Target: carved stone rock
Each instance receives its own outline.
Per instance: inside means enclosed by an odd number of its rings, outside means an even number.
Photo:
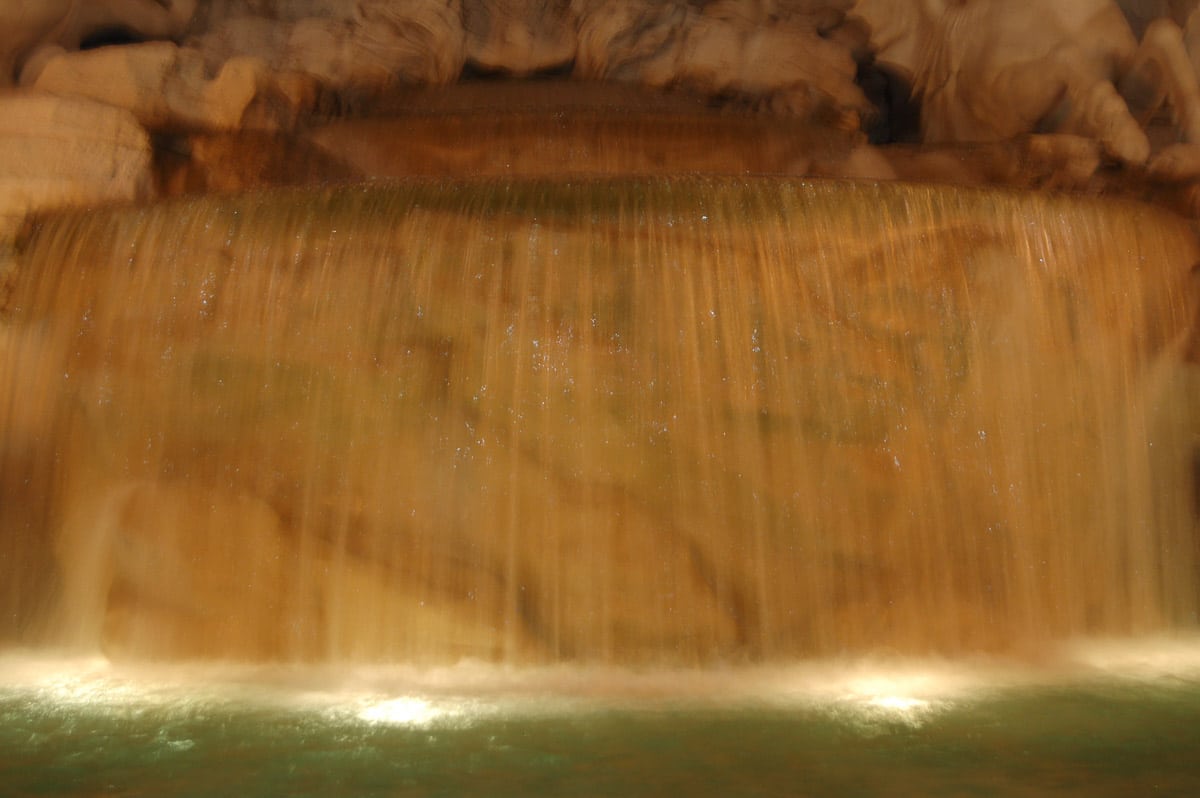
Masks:
[[[29,211],[116,201],[126,201],[148,197],[153,189],[150,140],[129,111],[85,99],[26,94],[0,95],[0,240],[10,235]]]
[[[468,0],[463,8],[468,60],[479,68],[519,75],[560,67],[572,63],[577,49],[577,31],[578,3],[567,0]]]
[[[145,126],[153,128],[180,126],[222,130],[285,126],[294,120],[310,95],[287,96],[287,82],[280,82],[261,59],[244,55],[227,59],[215,77],[206,77],[201,53],[166,42],[151,42],[142,44],[59,54],[45,62],[32,87],[52,94],[82,96],[128,110]]]
[[[828,112],[857,121],[856,113],[865,109],[866,99],[854,82],[856,66],[850,49],[821,31],[822,17],[803,13],[784,17],[746,13],[731,3],[712,3],[701,10],[684,3],[647,4],[638,0],[604,0],[593,5],[581,19],[575,73],[582,78],[630,81],[657,88],[680,85],[711,96],[741,95],[755,98],[777,111],[803,117]]]
[[[294,19],[238,16],[220,20],[192,42],[203,52],[212,68],[237,55],[260,57],[273,70],[308,73],[324,85],[352,96],[369,97],[402,83],[443,84],[458,78],[466,58],[461,4],[456,0],[413,0],[401,4],[370,0],[363,2],[329,4],[324,13]]]
[[[90,35],[112,31],[118,31],[137,38],[168,38],[181,33],[195,12],[196,0],[20,0],[8,0],[0,5],[0,87],[15,82],[26,61],[43,47],[77,49]]]

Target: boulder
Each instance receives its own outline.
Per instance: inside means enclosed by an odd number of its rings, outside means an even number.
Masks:
[[[86,97],[130,111],[140,123],[150,128],[181,127],[219,130],[272,128],[291,125],[316,96],[315,91],[306,91],[305,81],[288,80],[291,75],[274,73],[260,57],[236,56],[224,61],[214,78],[207,77],[202,53],[170,42],[150,42],[142,44],[104,48],[80,52],[60,52],[48,58],[32,81],[35,88],[50,93]]]
[[[573,60],[577,46],[577,4],[567,0],[472,0],[464,4],[464,25],[467,37],[467,55],[470,62],[480,68],[520,75],[567,65]]]
[[[21,92],[0,97],[0,240],[11,235],[28,212],[54,208],[145,198],[153,193],[151,146],[148,135],[129,111],[90,100]]]
[[[90,36],[116,31],[135,38],[168,38],[179,34],[192,17],[196,7],[196,0],[42,0],[9,0],[0,5],[0,87],[15,82],[27,60],[44,47],[78,49]]]

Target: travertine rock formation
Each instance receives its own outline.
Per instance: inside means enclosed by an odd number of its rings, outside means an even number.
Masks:
[[[377,114],[408,114],[409,87],[452,84],[464,76],[552,74],[590,82],[633,84],[657,92],[687,92],[711,104],[842,131],[841,144],[824,149],[830,137],[799,134],[797,144],[818,149],[757,152],[763,137],[747,136],[738,154],[620,162],[639,170],[709,170],[716,163],[742,164],[732,170],[982,182],[1167,196],[1176,209],[1196,210],[1191,184],[1200,173],[1200,94],[1194,65],[1200,18],[1189,0],[1071,0],[1043,9],[1027,2],[920,0],[414,0],[401,4],[380,0],[177,0],[168,4],[146,0],[0,1],[0,67],[38,96],[84,97],[130,113],[157,147],[154,185],[167,192],[370,175],[366,161],[347,150],[359,139],[331,140],[326,122]],[[919,95],[924,145],[873,151],[864,144],[864,130],[886,143],[888,107],[905,99],[899,84],[871,82],[878,66],[900,73]],[[464,130],[436,146],[461,149],[463,155],[433,160],[512,175],[547,169],[516,139],[517,158],[472,155],[489,144]],[[61,148],[35,148],[22,154],[24,173],[74,174],[55,160]],[[60,203],[54,196],[7,191],[9,209],[33,209]],[[96,190],[86,176],[73,189],[78,200],[130,196],[130,191]],[[629,119],[620,103],[598,110],[609,128]],[[82,130],[66,151],[102,146],[94,133]],[[58,141],[76,136],[66,124],[53,134]],[[12,120],[28,133],[43,121]],[[563,119],[561,127],[579,130],[584,121]],[[726,125],[694,115],[695,126]],[[576,151],[566,144],[554,164]],[[125,161],[115,150],[103,158]]]
[[[607,0],[595,4],[581,20],[575,72],[584,78],[625,80],[656,87],[685,86],[711,96],[733,95],[752,98],[778,111],[803,116],[818,116],[828,111],[857,123],[856,113],[866,110],[866,99],[854,82],[856,66],[850,45],[831,36],[842,17],[808,13],[770,14],[763,9],[733,2],[713,2],[699,9],[683,3],[647,4],[638,0]]]
[[[27,212],[38,209],[67,207],[106,201],[129,201],[149,197],[152,189],[151,148],[148,136],[128,111],[89,100],[33,94],[0,95],[0,241],[12,234]]]
[[[183,127],[217,130],[276,128],[293,124],[300,110],[311,103],[317,90],[314,79],[271,72],[263,60],[250,56],[235,56],[224,61],[215,76],[208,77],[200,52],[164,41],[56,55],[46,60],[31,87],[51,95],[88,97],[111,106],[128,110],[148,129]]]
[[[464,4],[463,15],[468,60],[477,68],[519,75],[569,66],[575,58],[578,45],[579,4],[570,0],[476,0]]]
[[[176,154],[229,151],[204,133],[297,129],[330,114],[367,114],[383,95],[407,85],[440,85],[456,81],[465,69],[519,76],[546,70],[569,71],[575,79],[622,81],[661,90],[681,88],[696,94],[855,130],[868,101],[855,83],[855,49],[864,43],[861,27],[846,24],[849,0],[809,0],[789,3],[685,2],[649,3],[639,0],[408,0],[399,3],[382,0],[232,0],[206,3],[176,2],[167,7],[145,0],[66,2],[38,6],[12,0],[0,4],[0,56],[9,76],[41,95],[86,98],[129,113],[146,131],[170,133],[158,161],[173,171],[158,177],[160,187],[179,186],[173,177]],[[853,170],[878,177],[890,174],[877,158],[857,158]],[[86,180],[77,181],[76,199],[107,198]],[[25,209],[46,206],[40,199],[11,195],[8,205]],[[203,184],[236,189],[229,169]],[[27,162],[21,168],[54,173],[63,164]],[[82,43],[110,41],[123,44],[80,50]],[[198,145],[173,145],[181,131]],[[38,157],[57,158],[57,150],[46,150]],[[94,149],[100,142],[92,135],[86,146]],[[793,163],[813,162],[802,154]],[[253,172],[240,185],[254,184]]]
[[[1200,173],[1200,93],[1187,42],[1200,37],[1200,18],[1190,0],[1069,0],[1049,6],[988,0],[570,0],[180,0],[166,4],[144,0],[59,0],[49,3],[3,0],[0,5],[0,82],[18,81],[38,94],[81,97],[124,110],[156,136],[159,188],[238,187],[276,180],[265,167],[238,175],[238,168],[264,156],[234,151],[236,146],[264,147],[249,131],[277,131],[278,150],[298,153],[310,149],[308,130],[332,119],[370,115],[402,88],[454,83],[464,76],[552,74],[577,80],[629,83],[658,92],[689,92],[717,106],[799,120],[846,132],[854,158],[830,160],[818,152],[791,158],[786,173],[805,163],[812,173],[860,176],[980,182],[997,180],[1024,186],[1162,193],[1168,184],[1173,205],[1193,212],[1190,184]],[[878,66],[902,74],[920,99],[924,149],[892,148],[881,156],[862,146],[862,130],[874,124],[876,109],[905,101],[899,85],[872,83]],[[197,184],[178,163],[193,158],[202,176]],[[10,207],[40,207],[40,201],[12,196]],[[296,164],[293,174],[320,177],[320,168]],[[871,134],[886,142],[887,127],[873,126]],[[61,165],[21,166],[53,173]],[[334,166],[331,176],[357,175]]]
[[[190,42],[202,52],[212,69],[232,57],[248,55],[263,59],[273,71],[309,73],[336,91],[370,96],[401,83],[447,83],[457,79],[465,60],[462,2],[458,0],[410,0],[398,4],[387,0],[364,0],[360,2],[332,2],[312,8],[307,4],[278,4],[278,16],[232,16],[215,21]]]
[[[927,63],[921,80],[927,124],[927,139],[940,140],[1002,139],[1043,127],[1095,139],[1114,157],[1140,164],[1150,156],[1151,145],[1134,113],[1152,114],[1164,95],[1170,99],[1183,141],[1200,143],[1200,89],[1184,53],[1178,30],[1169,24],[1150,27],[1140,48],[1117,6],[1098,0],[1076,0],[1047,6],[1039,16],[1006,14],[1004,6],[995,2],[977,2],[948,10],[936,30],[938,53]]]
[[[944,0],[913,0],[907,4],[886,0],[859,0],[857,10],[873,24],[877,58],[910,77],[921,102],[923,139],[929,143],[1006,141],[1028,133],[1067,134],[1095,142],[1107,156],[1128,164],[1144,165],[1155,149],[1146,128],[1165,101],[1172,111],[1172,134],[1187,147],[1168,146],[1149,168],[1165,178],[1192,178],[1200,164],[1200,88],[1178,24],[1166,16],[1169,8],[1147,9],[1143,3],[1130,10],[1143,33],[1140,43],[1123,9],[1111,0],[1067,0],[1050,4],[1016,4],[1002,0],[975,0],[955,3]]]
[[[0,5],[0,87],[15,81],[23,67],[47,48],[75,50],[92,35],[117,30],[139,38],[168,38],[180,35],[194,14],[197,0],[4,0]]]

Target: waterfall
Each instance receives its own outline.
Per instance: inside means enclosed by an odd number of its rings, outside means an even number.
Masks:
[[[676,178],[523,182],[399,182],[210,197],[47,215],[18,242],[6,279],[0,335],[0,639],[88,648],[127,658],[445,662],[467,657],[511,663],[579,662],[670,665],[782,660],[884,651],[951,654],[1031,650],[1070,637],[1138,634],[1196,624],[1197,542],[1191,454],[1200,418],[1180,355],[1195,316],[1196,239],[1187,224],[1146,206],[993,190],[759,178]]]

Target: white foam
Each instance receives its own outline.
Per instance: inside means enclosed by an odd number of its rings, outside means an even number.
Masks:
[[[1177,678],[1189,680],[1200,680],[1200,637],[1194,634],[1145,638],[1133,640],[1105,639],[1082,641],[1065,647],[1064,656],[1080,668],[1086,668],[1109,677],[1142,680],[1146,679]]]
[[[611,709],[716,708],[748,705],[825,711],[858,723],[895,722],[916,725],[963,702],[986,700],[1003,692],[1039,685],[1106,682],[1182,681],[1200,686],[1200,635],[1140,639],[1083,641],[1064,646],[1054,658],[1037,664],[980,659],[966,661],[889,658],[810,662],[791,665],[717,668],[679,671],[562,666],[519,668],[472,662],[435,668],[395,665],[363,666],[281,666],[214,664],[118,664],[96,656],[56,656],[20,650],[0,655],[0,693],[57,706],[111,709],[151,706],[192,708],[226,704],[261,704],[379,725],[423,726],[466,723],[491,714],[557,714]]]

